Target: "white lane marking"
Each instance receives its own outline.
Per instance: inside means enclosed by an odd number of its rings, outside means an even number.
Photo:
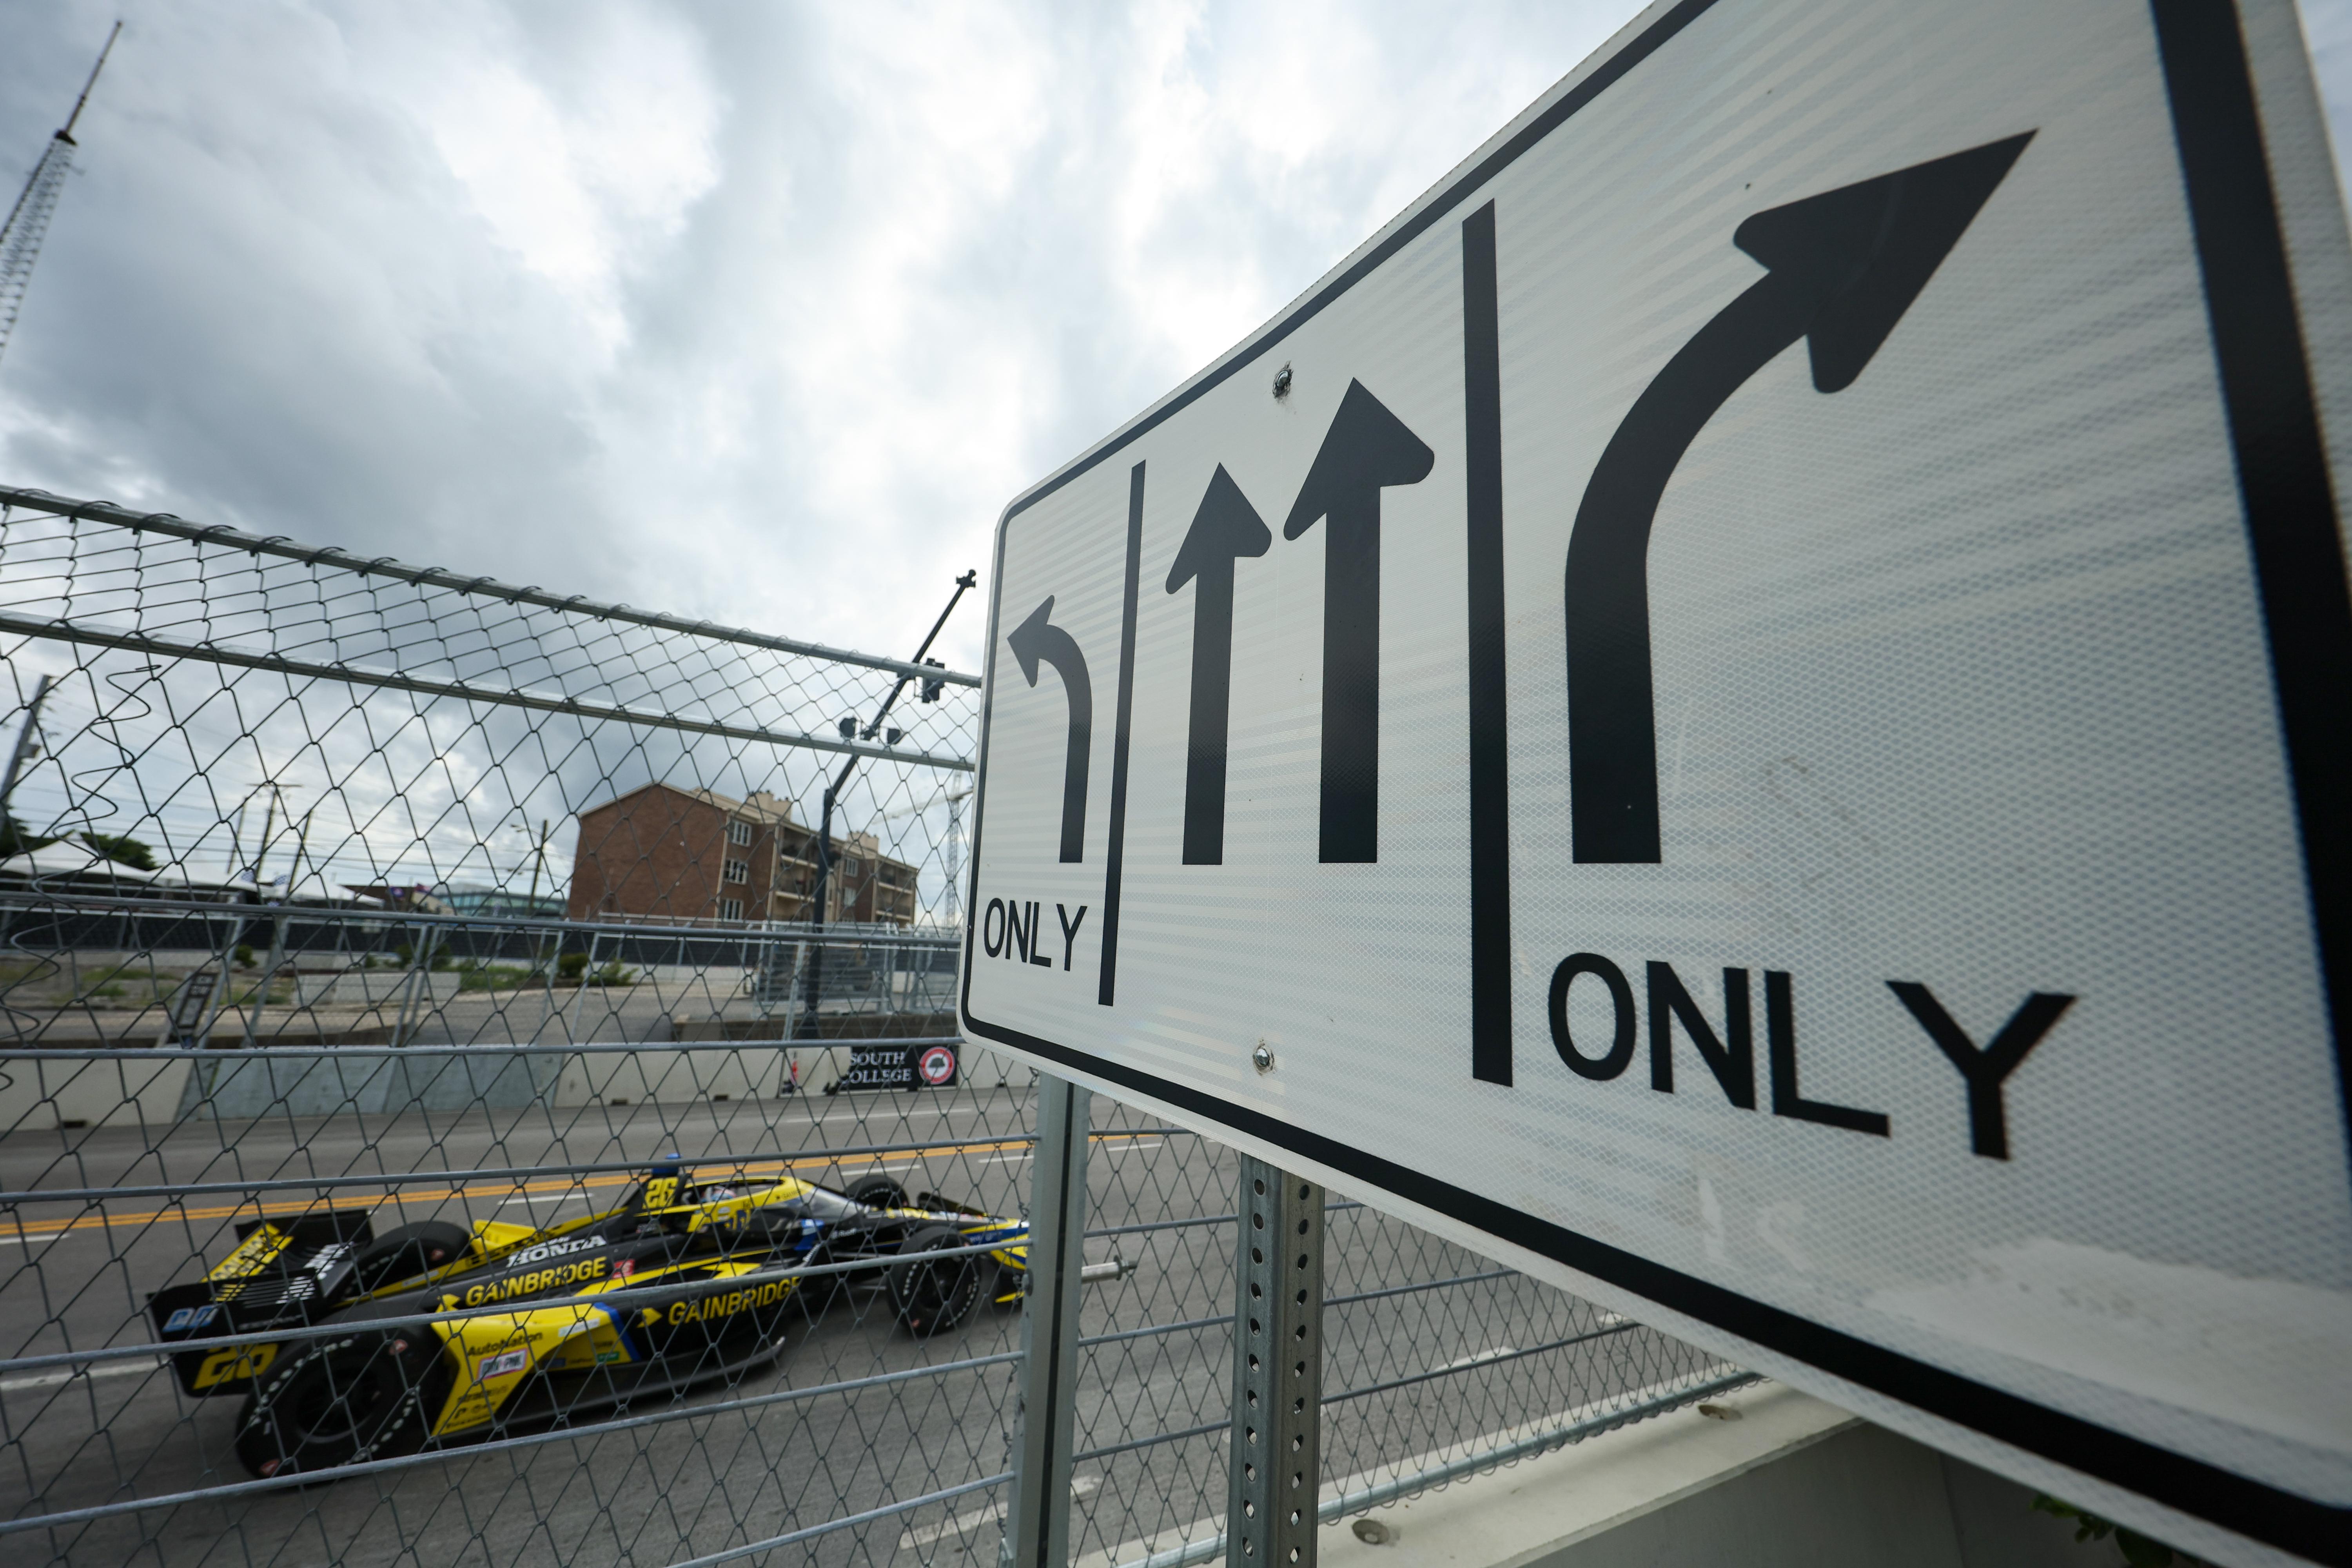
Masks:
[[[161,1367],[163,1363],[136,1360],[104,1363],[86,1369],[66,1369],[23,1378],[0,1380],[0,1394],[61,1385],[79,1377],[99,1378],[119,1376],[152,1372]]]
[[[961,1535],[1000,1518],[1004,1511],[1005,1500],[1001,1499],[989,1504],[956,1515],[939,1524],[908,1531],[902,1534],[898,1550],[905,1551],[934,1543],[948,1537]],[[1101,1483],[1100,1476],[1084,1476],[1073,1479],[1071,1489],[1072,1499],[1084,1498],[1098,1489]]]
[[[559,1205],[577,1201],[586,1201],[586,1194],[574,1194],[562,1196],[555,1196],[548,1194],[520,1194],[502,1201],[498,1206],[501,1208],[519,1204],[527,1205],[548,1203]]]
[[[1138,1149],[1153,1149],[1162,1146],[1165,1141],[1156,1139],[1142,1142],[1101,1143],[1096,1146],[1090,1157],[1115,1156]],[[1019,1152],[979,1158],[971,1163],[979,1165],[1029,1162],[1033,1157],[1033,1151],[1024,1150]]]

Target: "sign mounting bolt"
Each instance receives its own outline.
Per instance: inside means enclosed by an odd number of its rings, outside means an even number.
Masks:
[[[1273,1054],[1264,1041],[1260,1041],[1252,1053],[1252,1060],[1257,1071],[1261,1074],[1270,1072],[1275,1065]]]

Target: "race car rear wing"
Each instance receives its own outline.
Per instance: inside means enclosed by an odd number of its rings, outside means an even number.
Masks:
[[[203,1280],[168,1288],[149,1297],[150,1315],[161,1342],[197,1342],[310,1322],[315,1306],[328,1300],[372,1236],[372,1212],[347,1208],[277,1221],[251,1220],[237,1225],[238,1247]],[[238,1393],[275,1358],[276,1345],[246,1345],[208,1352],[194,1348],[171,1357],[184,1392],[194,1396]]]

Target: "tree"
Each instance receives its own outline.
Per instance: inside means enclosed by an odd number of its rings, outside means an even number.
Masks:
[[[128,836],[114,836],[85,831],[80,837],[88,846],[108,859],[143,871],[154,871],[159,868],[152,847]]]
[[[52,838],[30,835],[12,814],[0,813],[0,858],[17,856],[56,841]]]

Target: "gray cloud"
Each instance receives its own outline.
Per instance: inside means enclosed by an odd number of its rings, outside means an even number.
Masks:
[[[985,563],[994,516],[1008,498],[1245,335],[1628,19],[1633,5],[917,7],[213,4],[133,5],[0,380],[0,474],[19,482],[889,652],[919,636],[955,571]],[[63,110],[112,14],[106,2],[13,3],[0,60],[0,173],[19,179]],[[2352,106],[2352,24],[2337,3],[2307,14],[2333,110]],[[967,612],[948,651],[975,664],[982,618]]]
[[[1009,497],[1246,333],[1597,44],[1633,7],[1608,3],[1479,9],[1194,6],[1014,8],[139,5],[81,129],[82,150],[0,377],[0,470],[16,482],[885,650],[918,637],[954,571],[985,563],[994,516]],[[11,7],[0,81],[0,170],[19,178],[62,113],[112,13],[85,3]],[[975,662],[981,617],[967,612],[950,651]]]

